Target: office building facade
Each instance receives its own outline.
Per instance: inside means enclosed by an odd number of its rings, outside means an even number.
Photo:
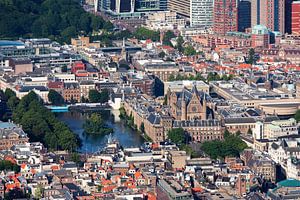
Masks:
[[[197,27],[210,28],[213,24],[213,0],[191,0],[190,5],[190,23],[192,27]]]
[[[190,18],[190,6],[191,0],[169,0],[168,3],[168,8],[171,12],[175,12],[180,15],[186,17]]]
[[[252,27],[256,25],[264,25],[269,29],[273,31],[278,31],[282,33],[285,33],[285,0],[252,0],[251,5],[251,25]]]
[[[228,32],[236,32],[238,28],[238,24],[237,7],[237,0],[215,0],[214,3],[214,9],[213,24],[214,22],[213,28],[214,32],[220,34],[224,35]]]
[[[166,11],[167,9],[167,0],[135,0],[135,11],[140,12],[158,11]]]
[[[293,35],[300,35],[300,1],[294,1],[292,4],[291,25],[291,30]]]
[[[249,0],[239,0],[238,5],[238,31],[241,32],[245,32],[246,29],[251,27],[251,1]]]

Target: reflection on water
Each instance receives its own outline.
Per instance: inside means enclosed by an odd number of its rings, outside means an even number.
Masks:
[[[79,135],[82,140],[82,146],[80,150],[82,152],[92,153],[97,151],[105,146],[107,142],[107,136],[89,136],[85,135],[82,127],[85,120],[88,114],[82,114],[78,112],[66,112],[64,113],[56,113],[58,119],[66,123],[73,132]],[[118,117],[119,113],[116,111],[101,111],[100,113],[105,120],[108,126],[114,129],[114,133],[112,134],[113,138],[117,139],[123,147],[139,147],[145,140],[137,133],[125,125]]]

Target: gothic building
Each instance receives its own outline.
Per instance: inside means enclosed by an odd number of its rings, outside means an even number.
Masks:
[[[194,86],[191,91],[185,88],[180,92],[174,92],[168,91],[168,102],[171,108],[171,114],[175,120],[201,120],[212,119],[213,115],[212,111],[209,107],[209,98],[211,97],[204,92],[200,91],[197,90],[196,86]]]

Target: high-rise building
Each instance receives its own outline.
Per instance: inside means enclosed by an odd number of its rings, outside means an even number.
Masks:
[[[99,11],[103,11],[112,10],[111,7],[111,1],[113,0],[94,0],[94,4],[95,12]]]
[[[95,0],[94,7],[95,7],[95,11],[111,11],[119,14],[120,13],[134,12],[135,8],[135,0]]]
[[[245,28],[246,29],[251,27],[251,0],[239,0],[238,5],[238,31],[241,32],[245,32]]]
[[[291,34],[291,30],[292,16],[292,4],[293,0],[285,0],[285,20],[284,18],[285,22],[285,33]]]
[[[291,30],[293,35],[300,35],[300,1],[295,1],[292,3],[292,7],[291,22]]]
[[[158,11],[163,11],[167,10],[167,0],[136,0],[135,3],[135,10],[138,12]]]
[[[190,17],[190,1],[192,0],[169,0],[168,3],[168,9],[173,12],[177,12],[176,13],[185,17]]]
[[[251,5],[251,26],[260,25],[258,24],[264,25],[268,28],[273,31],[278,31],[282,33],[285,33],[285,0],[252,0]]]
[[[192,27],[202,27],[209,28],[212,26],[213,22],[213,0],[191,0],[190,7],[190,23]]]
[[[237,26],[238,21],[237,17],[237,0],[215,0],[214,3],[214,9],[213,24],[214,22],[213,29],[215,33],[217,33],[225,35],[228,32],[236,32],[238,29],[238,24]]]

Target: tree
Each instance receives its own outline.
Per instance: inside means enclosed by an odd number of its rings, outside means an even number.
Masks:
[[[7,170],[8,171],[13,171],[17,173],[20,172],[20,167],[17,165],[9,161],[5,160],[1,160],[0,163],[0,170],[3,171]]]
[[[165,52],[161,51],[158,55],[159,58],[164,58],[166,56]]]
[[[64,100],[60,93],[57,92],[57,91],[50,89],[48,94],[48,98],[50,102],[54,105],[60,105],[64,104]]]
[[[140,131],[143,133],[145,133],[145,129],[144,122],[142,122],[140,126]]]
[[[296,110],[298,111],[296,112],[294,117],[297,122],[299,122],[300,120],[300,110]]]
[[[90,90],[89,93],[89,101],[92,103],[96,103],[100,102],[101,97],[100,93],[96,90]]]
[[[137,29],[134,34],[135,37],[140,40],[145,40],[150,39],[155,42],[159,41],[160,37],[160,33],[157,31],[150,30],[144,27],[141,27]]]
[[[40,99],[34,92],[30,92],[29,94],[24,96],[13,111],[13,120],[17,123],[22,125],[23,129],[29,136],[31,142],[41,142],[48,148],[58,150],[64,150],[75,151],[81,144],[80,139],[63,123],[56,119],[54,114],[50,111],[44,107],[43,103]]]
[[[212,158],[215,159],[220,158],[224,159],[227,156],[239,156],[240,152],[242,152],[246,147],[247,149],[247,144],[243,141],[242,141],[238,135],[232,134],[228,131],[224,131],[224,139],[223,141],[217,140],[211,141],[207,141],[202,144],[201,149]]]
[[[38,185],[38,186],[35,191],[34,197],[37,199],[41,199],[43,197],[44,189],[41,185]]]
[[[62,65],[61,71],[65,73],[68,71],[67,66],[65,64],[63,67]]]
[[[113,129],[110,128],[106,126],[106,125],[100,114],[94,113],[93,112],[89,118],[87,118],[87,119],[83,125],[83,126],[85,133],[93,135],[103,135],[108,134],[113,132]]]
[[[81,163],[81,159],[79,154],[75,152],[71,154],[71,160],[77,164]]]
[[[6,88],[5,92],[4,93],[6,97],[6,99],[8,99],[12,97],[16,97],[16,93],[12,90],[10,88]]]
[[[100,103],[107,103],[109,99],[109,91],[107,89],[103,89],[100,94]]]
[[[113,25],[110,21],[105,22],[100,16],[94,16],[93,14],[86,12],[80,5],[79,1],[67,0],[61,0],[57,1],[51,0],[28,0],[24,1],[16,0],[4,0],[0,2],[0,8],[1,12],[0,25],[0,36],[2,38],[9,38],[13,39],[23,37],[44,37],[51,38],[63,42],[69,42],[69,38],[76,36],[82,33],[82,31],[88,34],[103,28],[110,31],[113,27]]]
[[[248,53],[248,57],[247,62],[248,63],[252,65],[256,63],[255,52],[256,51],[252,48],[251,47]]]
[[[185,133],[184,129],[180,128],[173,128],[175,129],[171,129],[168,133],[168,139],[169,139],[174,143],[180,146],[184,144],[185,142],[186,136],[185,138]]]
[[[176,47],[179,52],[183,52],[184,50],[183,45],[184,41],[182,36],[178,36],[177,38],[177,42]]]
[[[172,43],[170,42],[171,40],[172,39],[176,37],[173,31],[168,30],[164,35],[163,42],[164,45],[172,46]]]
[[[189,56],[193,56],[197,54],[197,53],[193,46],[189,45],[188,46],[184,48],[184,55]]]
[[[168,101],[168,98],[166,94],[164,97],[164,100],[163,105],[167,105]]]

